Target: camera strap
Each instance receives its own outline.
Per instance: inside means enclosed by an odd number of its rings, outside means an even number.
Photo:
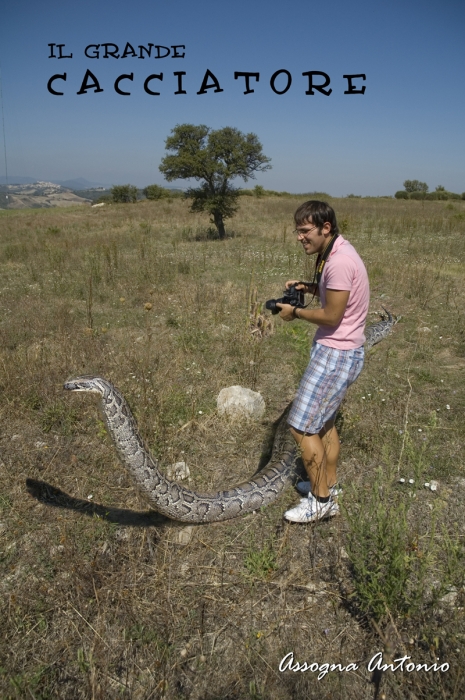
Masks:
[[[315,265],[315,269],[313,278],[312,285],[316,283],[317,287],[319,285],[322,275],[325,264],[331,253],[334,244],[339,234],[335,233],[332,237],[324,249],[322,253],[318,255]],[[314,291],[312,298],[312,302],[316,292]]]

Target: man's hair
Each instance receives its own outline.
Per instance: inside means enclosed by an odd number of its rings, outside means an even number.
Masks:
[[[328,221],[331,225],[331,234],[335,234],[339,233],[335,212],[326,202],[315,200],[309,200],[301,205],[296,211],[294,215],[295,223],[298,226],[311,221],[316,227],[321,228]]]

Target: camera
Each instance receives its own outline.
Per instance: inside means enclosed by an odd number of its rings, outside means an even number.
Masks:
[[[296,289],[296,285],[292,285],[288,289],[284,290],[282,298],[268,300],[265,304],[265,308],[275,315],[279,313],[282,310],[276,306],[277,303],[290,305],[297,308],[305,308],[304,299],[304,292]]]

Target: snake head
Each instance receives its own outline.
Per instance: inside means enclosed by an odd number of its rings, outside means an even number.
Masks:
[[[96,393],[106,398],[112,389],[112,385],[106,380],[97,376],[86,375],[68,379],[64,384],[64,389],[76,392],[87,392]]]

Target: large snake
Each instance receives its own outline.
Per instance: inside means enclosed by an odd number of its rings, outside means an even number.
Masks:
[[[296,446],[286,424],[286,412],[282,417],[276,430],[271,458],[267,466],[251,479],[230,489],[206,494],[195,492],[166,478],[158,468],[158,464],[144,444],[129,406],[119,390],[104,378],[93,376],[82,376],[66,381],[64,388],[71,391],[96,393],[101,396],[102,408],[106,423],[123,463],[137,484],[148,497],[158,512],[173,519],[184,522],[201,523],[227,520],[258,509],[273,502],[293,479],[296,472]],[[367,341],[366,345],[370,347],[388,335],[394,322],[388,311],[388,318],[366,329]]]
[[[228,490],[205,494],[195,492],[167,479],[158,469],[158,464],[145,446],[137,428],[136,422],[126,401],[120,392],[108,381],[100,377],[92,376],[82,376],[67,381],[64,385],[64,389],[80,392],[93,392],[101,395],[103,412],[108,429],[114,441],[123,463],[143,492],[147,495],[157,511],[162,514],[178,521],[197,523],[227,520],[258,509],[274,501],[293,477],[295,461],[295,443],[288,429],[284,414],[278,426],[274,441],[271,460],[266,467],[250,480]]]

